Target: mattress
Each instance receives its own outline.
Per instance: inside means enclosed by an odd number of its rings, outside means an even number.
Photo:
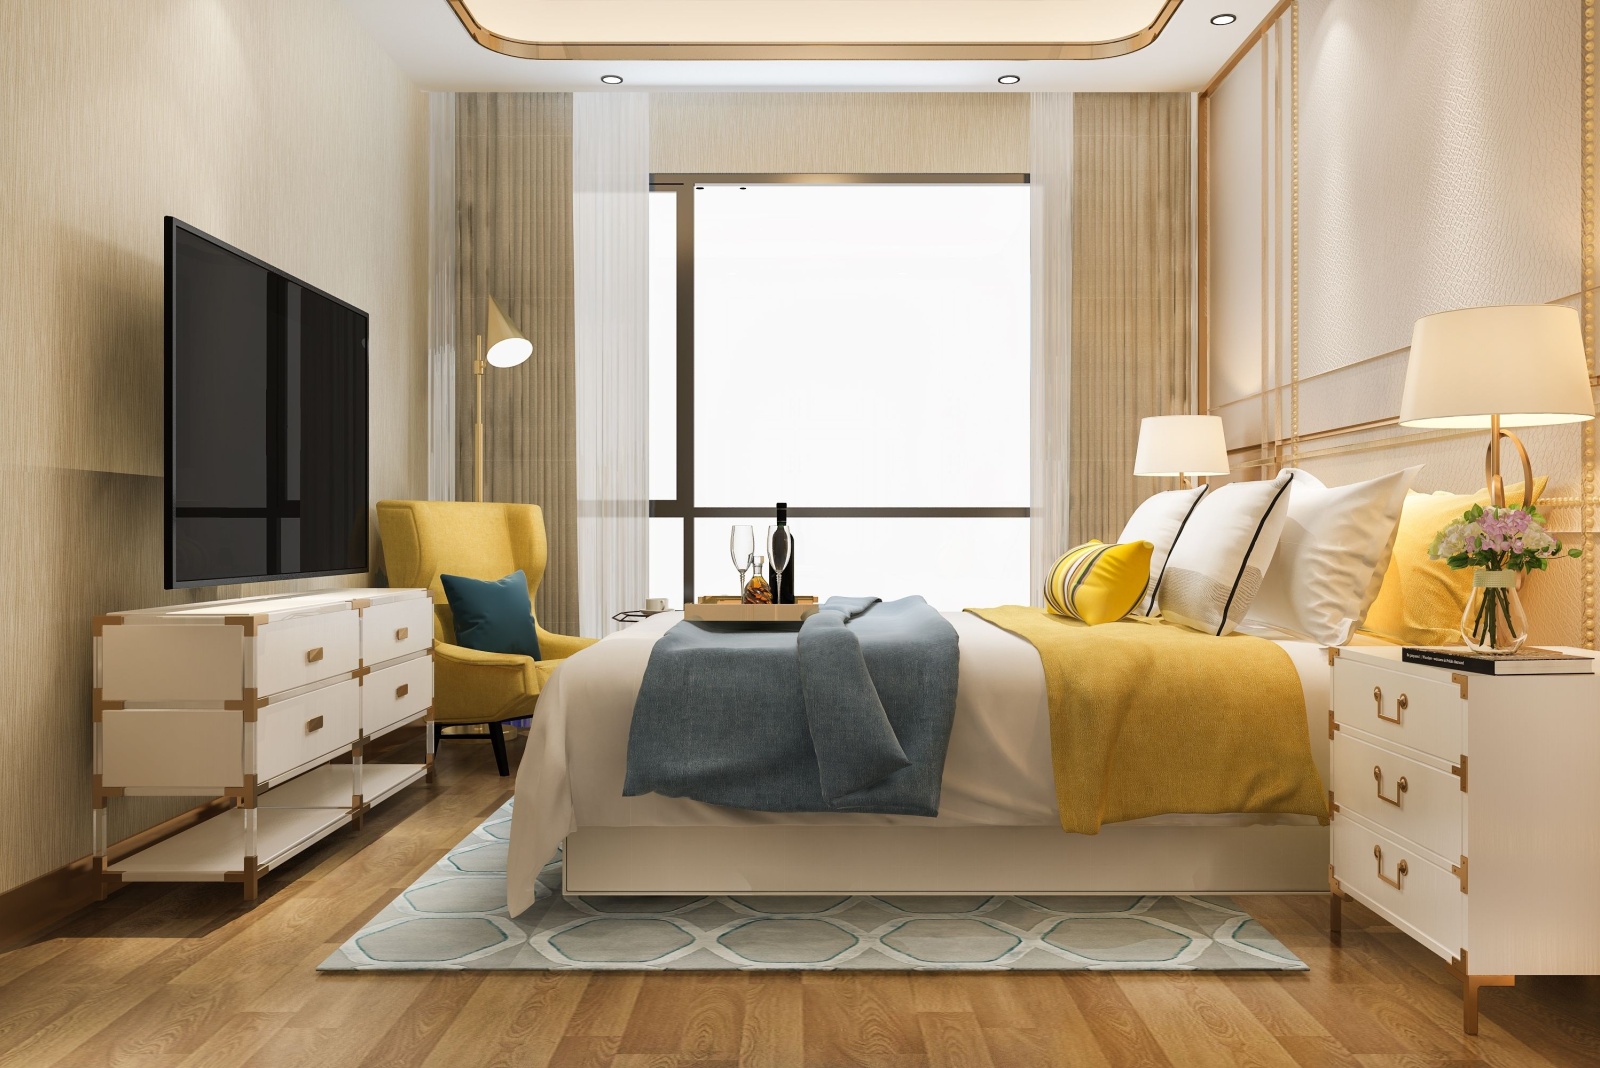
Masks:
[[[561,665],[543,690],[518,773],[509,863],[511,881],[532,881],[566,835],[582,827],[811,825],[904,826],[1059,826],[1051,759],[1049,720],[1043,668],[1033,645],[969,613],[945,613],[960,638],[960,666],[956,713],[942,782],[939,815],[935,818],[857,813],[768,813],[723,808],[691,800],[653,795],[625,797],[622,793],[632,709],[654,642],[682,616],[669,613],[652,617],[612,635]],[[1277,641],[1294,663],[1304,691],[1313,757],[1325,783],[1328,769],[1327,716],[1330,674],[1325,648],[1309,642]],[[1173,814],[1133,822],[1140,825],[1222,826],[1316,822],[1309,817],[1269,814]]]

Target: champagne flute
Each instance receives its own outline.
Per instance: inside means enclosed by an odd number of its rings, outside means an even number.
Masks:
[[[786,525],[771,525],[768,529],[767,541],[768,545],[768,562],[774,576],[772,597],[775,605],[781,603],[783,574],[784,569],[788,566],[791,549],[790,535]]]
[[[753,528],[750,524],[738,524],[732,526],[730,536],[730,557],[740,576],[738,589],[742,598],[746,580],[745,577],[752,564],[755,548]]]

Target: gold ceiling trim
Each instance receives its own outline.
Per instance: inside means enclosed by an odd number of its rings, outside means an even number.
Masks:
[[[1183,0],[1168,0],[1149,27],[1121,38],[1094,42],[858,43],[749,43],[537,42],[505,37],[481,25],[469,10],[467,0],[446,0],[470,36],[482,47],[513,58],[543,60],[673,60],[696,61],[729,60],[920,60],[925,61],[980,60],[1026,61],[1033,60],[1090,60],[1120,57],[1147,47],[1158,38]]]

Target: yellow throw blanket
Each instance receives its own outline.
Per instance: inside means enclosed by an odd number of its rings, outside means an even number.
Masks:
[[[968,611],[1032,643],[1044,666],[1051,723],[1052,760],[1062,827],[1065,831],[1096,834],[1101,825],[1169,813],[1297,813],[1327,818],[1326,794],[1311,755],[1303,693],[1298,675],[1287,653],[1268,640],[1246,635],[1208,636],[1157,621],[1108,623],[1092,627],[1030,607],[1008,606]]]

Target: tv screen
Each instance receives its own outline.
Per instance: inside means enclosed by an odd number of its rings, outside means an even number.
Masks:
[[[364,312],[170,216],[165,229],[165,575],[167,588],[362,572],[368,570],[368,317]]]

